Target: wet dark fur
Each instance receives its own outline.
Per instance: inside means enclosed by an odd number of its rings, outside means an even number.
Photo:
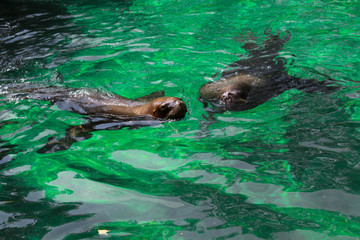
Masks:
[[[215,111],[220,112],[228,110],[231,111],[241,111],[251,109],[282,93],[287,90],[294,88],[307,92],[329,92],[338,88],[333,86],[328,86],[330,82],[320,82],[316,80],[299,78],[289,75],[285,67],[286,60],[278,56],[284,45],[291,37],[290,33],[281,38],[279,33],[275,35],[268,31],[264,33],[268,35],[266,40],[259,46],[253,43],[244,44],[242,48],[246,50],[249,55],[245,58],[231,64],[228,69],[223,71],[219,81],[205,84],[199,89],[200,99],[204,103],[208,102],[214,107]],[[250,78],[252,80],[243,80]]]

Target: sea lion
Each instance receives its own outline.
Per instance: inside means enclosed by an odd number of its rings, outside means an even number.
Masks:
[[[180,98],[172,97],[164,97],[164,92],[155,92],[149,95],[136,99],[131,99],[110,93],[108,93],[82,88],[78,89],[55,87],[42,87],[38,88],[33,88],[18,90],[9,94],[13,97],[16,97],[24,99],[32,99],[49,101],[53,104],[57,105],[60,109],[78,113],[85,115],[99,115],[103,114],[126,117],[131,118],[131,117],[150,116],[157,119],[162,119],[166,120],[170,119],[177,120],[184,118],[186,114],[187,110],[186,104]]]
[[[279,57],[279,53],[286,42],[290,40],[291,35],[288,31],[284,37],[280,37],[280,32],[274,35],[268,30],[264,32],[268,36],[261,46],[251,43],[244,44],[242,48],[246,50],[249,54],[246,58],[240,60],[229,65],[229,69],[222,71],[220,79],[221,80],[205,84],[199,88],[200,99],[207,107],[207,101],[214,107],[213,111],[218,112],[227,111],[241,111],[251,109],[282,93],[287,90],[294,88],[307,92],[329,92],[338,88],[330,85],[328,81],[320,82],[316,80],[299,78],[288,75],[285,65],[287,61],[283,58]]]
[[[59,109],[86,115],[87,122],[81,125],[75,125],[71,126],[67,129],[64,137],[58,139],[57,137],[50,137],[44,146],[36,151],[39,153],[51,153],[68,149],[76,142],[91,138],[93,131],[104,130],[112,130],[124,128],[124,127],[132,129],[147,126],[152,126],[160,124],[168,120],[179,120],[185,117],[187,110],[186,104],[180,98],[172,97],[164,97],[164,91],[157,91],[145,96],[135,99],[131,99],[110,93],[82,88],[78,89],[63,87],[39,87],[37,88],[20,86],[22,87],[3,87],[2,95],[6,95],[9,99],[26,99],[45,100],[57,105]]]

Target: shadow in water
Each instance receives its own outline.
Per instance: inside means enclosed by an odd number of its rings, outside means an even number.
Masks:
[[[94,116],[90,117],[87,117],[87,123],[80,125],[74,125],[67,128],[65,136],[59,139],[55,137],[48,139],[47,144],[36,152],[41,153],[51,153],[68,149],[72,146],[73,143],[85,140],[90,138],[94,135],[90,132],[101,130],[118,130],[123,128],[134,129],[147,126],[153,126],[161,124],[164,121],[152,119],[147,117],[128,118],[124,118],[111,116],[106,117],[102,116]]]
[[[18,148],[17,150],[17,145],[12,144],[7,141],[0,139],[0,170],[1,170],[7,167],[8,163],[12,161],[12,155],[17,153],[21,151]],[[14,123],[12,122],[14,121],[4,121],[0,122],[0,128],[3,128],[5,125]]]
[[[43,1],[22,1],[18,0],[12,1],[5,0],[0,2],[0,52],[1,56],[0,61],[0,65],[3,81],[6,80],[12,81],[25,76],[28,71],[32,70],[31,68],[35,66],[40,67],[37,61],[43,59],[54,51],[56,51],[55,46],[66,40],[62,33],[74,27],[68,22],[71,17],[66,11],[66,8],[55,2]]]
[[[38,73],[41,68],[48,68],[52,69],[58,65],[64,63],[67,59],[64,55],[74,47],[70,40],[75,37],[80,38],[88,34],[88,30],[84,27],[73,22],[74,16],[67,12],[67,6],[73,4],[73,1],[21,0],[1,0],[0,6],[0,81],[13,82],[26,77],[28,73],[37,68]],[[132,1],[112,1],[108,0],[112,5],[120,14],[132,4]],[[104,4],[104,1],[82,0],[75,4],[80,5],[87,6]],[[50,59],[54,61],[49,66],[45,59]]]

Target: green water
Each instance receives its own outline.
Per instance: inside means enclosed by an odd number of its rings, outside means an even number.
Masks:
[[[94,132],[92,138],[76,143],[68,150],[47,154],[35,153],[52,136],[62,137],[69,126],[84,123],[84,116],[60,110],[46,101],[0,99],[0,239],[306,239],[360,239],[360,153],[359,149],[360,107],[358,82],[360,78],[360,4],[359,0],[341,1],[247,1],[223,0],[150,1],[142,0],[127,1],[95,0],[49,2],[45,1],[4,1],[0,11],[0,79],[2,88],[10,83],[26,83],[96,88],[134,99],[158,90],[164,90],[167,96],[181,97],[187,104],[189,111],[184,120],[136,129],[104,130]],[[288,65],[289,74],[298,77],[321,80],[333,79],[342,89],[330,94],[306,93],[296,90],[290,90],[249,111],[215,114],[216,122],[206,120],[207,113],[197,98],[199,88],[245,52],[240,46],[252,40],[259,44],[265,39],[264,29],[283,32],[288,31],[293,35],[280,54],[293,63]],[[109,230],[106,236],[97,230]]]

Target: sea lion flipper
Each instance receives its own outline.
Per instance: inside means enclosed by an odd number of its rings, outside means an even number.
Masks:
[[[66,135],[62,138],[58,139],[55,137],[50,137],[45,145],[36,152],[38,153],[53,153],[59,151],[63,151],[68,149],[71,147],[73,143],[87,139],[91,138],[94,135],[90,133],[93,129],[87,124],[86,123],[82,125],[74,125],[69,127],[66,131]]]
[[[254,42],[246,42],[248,43],[244,43],[241,47],[243,49],[247,52],[251,54],[252,51],[257,49],[258,48],[260,47]]]
[[[148,95],[135,99],[134,100],[141,102],[148,102],[160,97],[164,97],[164,93],[165,94],[163,90],[159,91],[157,91],[153,92]]]
[[[338,86],[334,86],[332,81],[327,80],[323,81],[319,81],[314,79],[311,79],[297,78],[296,84],[293,88],[309,93],[317,93],[315,92],[322,93],[330,93],[340,89],[342,89]]]

